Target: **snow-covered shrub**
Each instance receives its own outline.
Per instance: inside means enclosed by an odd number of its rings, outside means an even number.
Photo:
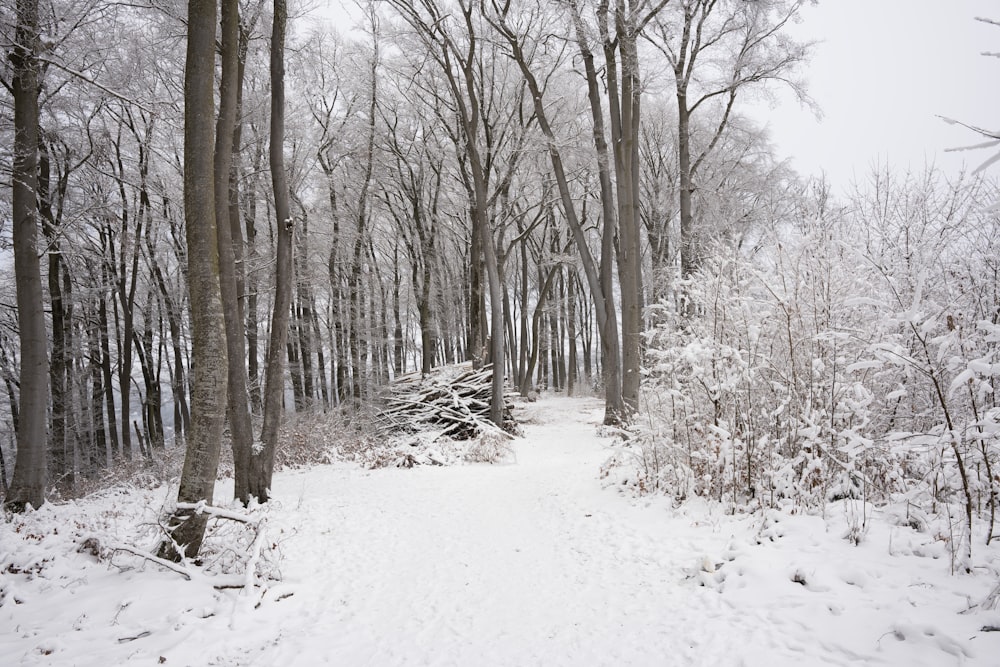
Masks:
[[[183,446],[173,446],[166,449],[151,458],[141,458],[130,461],[124,461],[117,465],[101,469],[97,475],[90,477],[79,475],[73,483],[58,484],[48,495],[50,501],[57,502],[61,499],[80,498],[109,489],[121,488],[136,489],[156,489],[169,480],[179,477],[183,465],[184,451]],[[228,467],[231,471],[231,455]],[[220,476],[226,476],[224,472],[220,472]],[[220,471],[226,466],[220,465]]]
[[[486,432],[469,443],[464,454],[464,458],[467,462],[496,464],[498,463],[513,462],[515,458],[515,453],[511,445],[510,438],[502,432]]]
[[[282,425],[276,455],[276,465],[278,469],[289,467],[293,468],[332,463],[340,457],[340,452],[367,445],[374,439],[373,434],[366,433],[360,425],[370,423],[370,417],[340,410],[324,411],[313,410],[288,415]]]
[[[678,488],[669,480],[662,480],[678,495],[696,494],[730,502],[734,508],[788,504],[819,507],[831,494],[852,495],[858,485],[860,454],[872,444],[867,434],[872,397],[865,387],[849,379],[846,367],[858,354],[858,347],[841,330],[857,325],[857,315],[833,302],[835,297],[850,294],[849,287],[834,284],[829,229],[819,223],[810,228],[787,230],[772,239],[774,253],[747,258],[738,253],[707,260],[686,293],[697,315],[681,322],[665,320],[650,333],[645,396],[647,420],[643,420],[640,441],[667,449],[667,470],[684,470],[688,488]]]
[[[1000,220],[981,204],[995,197],[995,187],[980,181],[943,182],[934,171],[900,181],[877,172],[869,188],[856,193],[850,208],[778,222],[760,235],[751,249],[720,244],[686,287],[687,315],[659,317],[649,336],[642,413],[628,457],[619,454],[617,466],[632,466],[638,491],[712,497],[726,502],[734,509],[784,506],[818,509],[837,499],[918,504],[922,511],[958,516],[966,554],[973,514],[994,522],[1000,474],[1000,403],[995,390],[1000,365]]]

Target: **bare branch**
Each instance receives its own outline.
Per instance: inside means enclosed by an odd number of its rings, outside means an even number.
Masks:
[[[203,502],[195,503],[179,503],[175,506],[179,510],[189,510],[196,514],[206,514],[213,517],[227,519],[253,525],[257,524],[261,521],[261,517],[255,517],[240,513],[209,505]]]
[[[40,55],[39,61],[55,67],[79,79],[120,100],[136,106],[144,111],[151,113],[155,113],[152,109],[141,102],[132,98],[130,98],[107,87],[80,71],[73,69],[55,60]]]
[[[164,568],[172,571],[182,576],[189,581],[192,579],[191,573],[185,568],[178,564],[158,557],[145,551],[138,549],[126,544],[118,544],[112,547],[112,551],[124,551],[148,560]]]

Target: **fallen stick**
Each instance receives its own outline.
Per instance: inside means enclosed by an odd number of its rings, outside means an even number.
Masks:
[[[124,551],[148,560],[164,568],[172,571],[182,576],[189,581],[192,579],[191,573],[178,564],[158,557],[152,554],[125,544],[118,544],[112,547],[112,551]]]

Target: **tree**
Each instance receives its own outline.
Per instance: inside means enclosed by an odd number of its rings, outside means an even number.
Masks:
[[[672,268],[676,260],[675,235],[674,230],[678,200],[678,186],[675,120],[664,104],[655,102],[646,106],[640,133],[641,184],[640,203],[640,219],[645,230],[649,249],[651,274],[649,302],[653,304],[663,304],[669,295],[669,285],[673,276]],[[653,320],[663,319],[658,314],[654,314]]]
[[[796,42],[783,33],[783,28],[794,20],[807,0],[761,0],[754,2],[721,2],[717,0],[683,0],[655,18],[656,38],[649,40],[664,54],[673,73],[677,111],[681,279],[688,279],[697,269],[699,252],[697,227],[692,201],[698,170],[715,148],[730,122],[738,94],[748,87],[775,81],[788,84],[805,101],[805,94],[801,85],[790,78],[796,68],[807,59],[811,45]],[[719,101],[721,109],[699,151],[692,148],[692,117],[701,109],[707,109],[713,101]]]
[[[227,401],[227,349],[219,273],[219,259],[216,227],[214,166],[214,93],[216,10],[216,0],[189,0],[188,9],[184,107],[184,203],[188,258],[188,286],[191,304],[192,352],[191,426],[178,493],[178,503],[212,502],[214,493]],[[170,539],[161,544],[159,556],[175,560],[196,555],[201,548],[208,515],[178,508],[167,521]]]
[[[239,87],[239,0],[222,0],[221,15],[221,72],[219,113],[216,128],[214,170],[215,208],[221,293],[226,333],[228,368],[228,409],[234,465],[234,494],[244,505],[250,501],[250,463],[253,435],[247,390],[246,351],[243,317],[237,280],[236,257],[242,257],[242,249],[237,250],[236,245],[242,238],[234,240],[233,229],[239,230],[239,224],[232,225],[230,218],[237,176],[233,170],[234,133],[238,109]]]
[[[289,203],[289,191],[284,164],[284,51],[287,9],[285,0],[274,0],[270,63],[271,85],[271,113],[269,159],[274,196],[277,236],[277,261],[275,279],[275,291],[266,364],[266,382],[264,396],[264,416],[259,449],[254,448],[250,463],[249,493],[263,503],[269,499],[284,394],[286,350],[291,303],[292,273],[292,246],[294,226]]]
[[[640,178],[639,139],[641,96],[641,83],[637,42],[642,31],[669,0],[659,0],[654,3],[631,1],[626,9],[625,0],[616,0],[612,10],[608,0],[599,0],[596,10],[597,33],[603,48],[609,116],[606,128],[600,92],[601,84],[579,2],[574,0],[571,4],[576,41],[583,61],[593,124],[593,135],[597,153],[603,215],[608,226],[616,223],[618,234],[617,256],[622,309],[623,400],[630,413],[638,409],[641,355],[642,309],[643,305],[642,262],[639,227]],[[612,185],[607,129],[610,129],[615,179]],[[609,18],[613,21],[614,30],[612,34]]]
[[[390,182],[381,184],[384,203],[395,223],[406,252],[411,271],[410,282],[416,303],[420,335],[421,373],[426,376],[431,370],[435,354],[434,304],[432,299],[433,289],[436,282],[435,268],[438,258],[439,206],[442,190],[443,158],[438,150],[435,134],[432,128],[418,121],[407,123],[404,112],[383,110],[388,130],[386,140],[394,177]]]
[[[40,46],[38,0],[17,0],[15,41],[10,56],[13,71],[12,86],[14,109],[13,216],[13,237],[19,338],[21,363],[17,447],[13,480],[5,499],[5,507],[14,511],[24,511],[29,505],[36,508],[43,504],[46,479],[46,429],[49,370],[42,284],[37,242],[39,229],[37,203],[38,179],[39,94],[40,84],[38,50]]]

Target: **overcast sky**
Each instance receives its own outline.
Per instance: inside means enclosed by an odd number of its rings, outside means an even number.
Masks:
[[[974,144],[978,138],[967,129],[946,125],[937,115],[951,117],[992,130],[1000,129],[1000,58],[981,56],[982,51],[1000,52],[1000,28],[975,22],[976,15],[1000,20],[999,0],[821,0],[817,6],[805,9],[803,22],[795,28],[796,35],[820,41],[805,73],[811,93],[824,114],[820,121],[787,96],[766,117],[779,153],[793,158],[795,166],[804,174],[825,170],[836,188],[847,186],[854,175],[862,178],[874,162],[887,161],[895,167],[922,169],[926,160],[955,173],[964,159],[973,167],[985,160],[986,153],[944,153],[945,148]]]

